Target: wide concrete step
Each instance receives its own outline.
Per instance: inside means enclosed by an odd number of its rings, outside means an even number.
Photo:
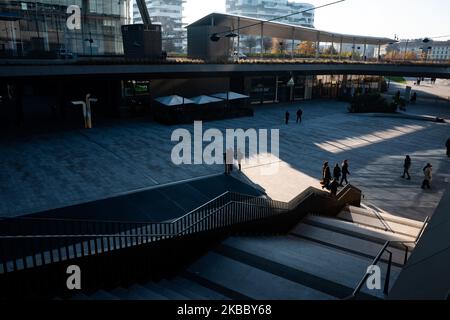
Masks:
[[[324,299],[333,299],[334,297],[300,284],[243,263],[214,252],[210,252],[188,268],[189,272],[229,291],[235,292],[240,295],[245,296],[251,299],[264,300],[272,300],[276,299],[293,300],[303,299],[307,300]]]
[[[134,285],[129,288],[124,288],[120,287],[113,290],[110,293],[116,296],[122,300],[167,300],[169,299],[165,296],[152,290],[149,290],[138,285]]]
[[[359,255],[339,250],[304,239],[292,236],[280,236],[276,237],[235,237],[227,239],[224,243],[226,245],[252,255],[246,259],[252,260],[263,265],[272,265],[268,262],[273,262],[280,266],[285,266],[296,272],[303,274],[304,279],[299,280],[319,291],[331,293],[336,292],[335,296],[343,298],[353,290],[367,270],[373,259]],[[394,266],[392,270],[392,274],[395,278],[401,270]],[[382,269],[387,266],[383,263],[379,263]],[[380,296],[371,291],[370,294]],[[273,266],[271,268],[277,268]]]
[[[173,281],[169,281],[165,279],[164,279],[159,282],[159,285],[161,285],[168,289],[181,294],[190,300],[204,300],[205,298],[196,292],[186,288],[183,286],[178,284]]]
[[[174,284],[175,284],[180,287],[184,288],[189,291],[194,293],[199,296],[200,296],[200,299],[209,300],[229,300],[231,299],[215,291],[201,285],[195,282],[189,280],[181,276],[179,276],[169,281]]]
[[[166,297],[171,300],[187,300],[191,299],[187,296],[177,291],[166,286],[164,282],[161,281],[157,283],[153,282],[149,282],[141,286],[149,290],[157,293]]]
[[[321,216],[308,215],[303,221],[306,224],[318,226],[326,229],[372,241],[395,241],[404,242],[405,245],[413,249],[414,245],[415,237],[408,236],[385,231],[383,230],[370,227],[334,218],[321,217]]]
[[[398,223],[404,225],[413,227],[419,229],[421,229],[423,225],[423,221],[419,221],[415,220],[394,215],[380,209],[376,208],[372,208],[369,206],[361,203],[361,207],[349,206],[345,208],[352,211],[351,212],[359,213],[360,214],[367,215],[375,217],[382,217],[384,220]]]
[[[362,208],[355,209],[355,207],[347,207],[339,213],[337,217],[343,220],[382,230],[393,233],[400,234],[412,237],[417,237],[420,231],[421,227],[419,227],[403,224],[402,222],[398,222],[386,219],[380,215],[378,215],[371,211],[364,211],[360,209]]]
[[[383,245],[382,241],[376,242],[363,239],[338,232],[302,223],[301,223],[291,230],[290,234],[334,248],[337,250],[345,251],[374,259],[381,249],[382,249]],[[405,251],[394,247],[389,247],[393,254],[393,262],[400,266],[404,265],[405,257]],[[411,252],[412,251],[408,251],[408,258]],[[386,262],[388,260],[384,259],[382,260]]]

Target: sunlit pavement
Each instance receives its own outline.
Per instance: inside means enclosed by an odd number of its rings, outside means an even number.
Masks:
[[[450,125],[397,118],[384,118],[347,114],[347,104],[333,101],[310,101],[290,106],[268,106],[257,109],[255,117],[224,120],[204,124],[204,130],[211,128],[225,129],[248,128],[263,129],[280,128],[280,154],[268,162],[279,164],[278,172],[272,176],[262,174],[261,164],[254,163],[244,164],[242,173],[254,183],[265,189],[268,195],[277,200],[288,201],[309,186],[320,187],[321,168],[324,161],[329,161],[331,167],[349,158],[351,175],[349,181],[363,190],[366,204],[394,214],[421,220],[432,213],[439,202],[450,178],[450,160],[445,157],[444,143],[450,136]],[[223,172],[223,165],[174,165],[171,161],[171,151],[176,142],[171,142],[171,134],[176,127],[169,127],[142,120],[135,120],[96,127],[94,119],[94,129],[36,135],[26,138],[0,138],[0,216],[11,216],[34,212],[103,198],[148,187]],[[409,108],[411,112],[425,114],[437,113],[450,119],[450,106],[445,104],[425,105],[419,103]],[[422,168],[428,162],[433,163],[434,177],[432,190],[423,191],[420,187],[423,175]],[[413,158],[412,181],[401,179],[403,160],[407,153]],[[299,104],[304,111],[303,124],[295,125],[295,113]],[[291,122],[287,127],[284,123],[284,114],[287,109],[291,114]],[[192,124],[181,127],[193,130]]]

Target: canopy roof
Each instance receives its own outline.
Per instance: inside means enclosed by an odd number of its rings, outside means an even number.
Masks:
[[[263,35],[267,37],[305,41],[318,41],[322,42],[349,43],[375,45],[384,45],[398,41],[389,38],[346,34],[332,32],[274,21],[268,22],[266,20],[230,14],[212,13],[187,26],[187,28],[198,26],[203,26],[207,25],[214,26],[229,26],[237,34],[259,36],[261,35],[261,24],[263,21]],[[219,34],[219,36],[225,36],[225,34]]]
[[[219,93],[213,94],[210,96],[217,98],[225,100],[235,100],[240,99],[249,98],[249,96],[244,95],[230,91],[230,92]]]
[[[173,95],[169,96],[161,97],[155,99],[155,100],[164,105],[169,106],[176,106],[186,104],[190,104],[195,103],[191,100],[177,95]]]
[[[220,102],[223,100],[217,98],[205,95],[201,95],[190,99],[191,100],[196,104],[206,104],[211,103]]]

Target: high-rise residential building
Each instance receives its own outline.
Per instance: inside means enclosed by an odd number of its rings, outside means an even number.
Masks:
[[[182,52],[186,47],[186,34],[182,20],[183,18],[183,4],[187,1],[183,0],[145,0],[149,13],[153,23],[160,23],[162,26],[163,49],[168,52]],[[135,1],[134,0],[133,9],[133,19],[134,23],[142,23],[142,19],[139,10]]]
[[[0,56],[54,57],[56,55],[116,55],[123,54],[123,48],[121,30],[121,25],[131,22],[129,11],[131,0],[9,0],[1,0],[0,5]],[[71,5],[79,9],[79,27],[69,28],[67,21],[75,11],[66,12]]]
[[[312,4],[283,0],[226,0],[226,13],[257,18],[267,20],[276,18],[314,8]],[[314,28],[314,10],[304,12],[281,19],[277,20],[277,21],[291,24]]]

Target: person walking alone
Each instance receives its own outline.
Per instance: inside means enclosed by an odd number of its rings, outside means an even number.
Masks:
[[[325,162],[323,166],[322,173],[322,189],[329,189],[329,185],[331,180],[331,173],[328,162]]]
[[[297,118],[296,123],[300,123],[301,125],[302,119],[303,111],[302,109],[298,109],[297,114]]]
[[[404,161],[404,171],[402,177],[402,178],[406,178],[404,177],[407,176],[407,180],[411,180],[411,175],[410,177],[409,171],[411,167],[412,161],[411,163],[411,159],[409,155],[407,155]]]
[[[342,188],[344,180],[347,183],[345,184],[349,184],[349,183],[347,179],[348,175],[350,175],[349,168],[348,160],[344,160],[344,163],[342,165],[342,177],[340,183],[340,185]]]
[[[289,123],[290,115],[289,111],[286,111],[285,116],[285,122],[287,126]]]
[[[242,166],[242,161],[244,157],[244,156],[240,149],[238,149],[236,159],[237,157],[239,171],[243,170],[242,169],[241,164]]]
[[[428,163],[423,170],[424,174],[424,179],[421,188],[424,189],[425,189],[426,186],[429,189],[431,189],[432,173],[432,165],[429,163]]]

